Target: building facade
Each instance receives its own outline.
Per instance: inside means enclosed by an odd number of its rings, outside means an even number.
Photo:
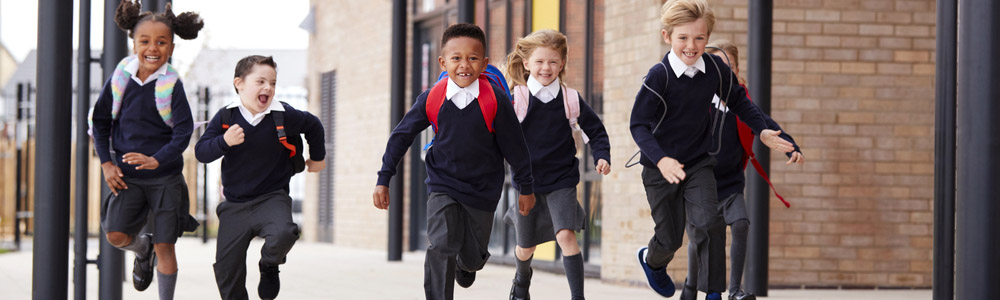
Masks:
[[[785,166],[781,153],[772,153],[771,179],[793,207],[770,205],[770,285],[790,287],[929,287],[931,282],[933,145],[934,0],[863,1],[775,0],[771,115],[801,144],[807,163],[801,166]],[[580,91],[605,121],[612,143],[612,172],[609,176],[584,175],[579,198],[589,212],[589,231],[580,234],[591,274],[612,282],[639,283],[645,280],[633,257],[636,248],[646,244],[654,229],[640,179],[640,167],[624,168],[624,163],[637,149],[628,130],[629,115],[643,76],[668,50],[660,36],[659,11],[661,0],[587,1],[559,0],[475,0],[475,22],[487,31],[490,62],[501,63],[515,40],[538,28],[556,28],[567,34],[570,46],[565,82]],[[329,170],[308,182],[304,213],[306,238],[353,247],[384,249],[388,242],[388,214],[372,207],[371,195],[389,131],[390,89],[391,1],[312,1],[314,25],[308,52],[309,107],[320,114],[328,132]],[[406,106],[438,76],[436,59],[442,29],[457,21],[456,1],[407,1]],[[419,140],[403,163],[404,201],[404,212],[404,250],[418,251],[424,247],[421,202],[425,198]],[[741,47],[741,70],[755,67],[747,63],[747,0],[710,0],[718,19],[712,39],[729,39]],[[506,260],[513,232],[496,222],[491,250],[498,262]],[[676,280],[686,274],[686,251],[680,251],[668,270]],[[558,260],[558,250],[552,248],[551,259]]]

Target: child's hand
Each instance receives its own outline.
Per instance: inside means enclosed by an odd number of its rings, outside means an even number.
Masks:
[[[245,135],[243,129],[237,124],[233,124],[224,134],[224,139],[228,146],[232,147],[243,143]]]
[[[373,194],[373,202],[375,207],[379,209],[388,210],[390,202],[389,195],[389,187],[382,185],[377,185]]]
[[[783,153],[793,152],[795,148],[792,143],[780,137],[781,130],[777,131],[765,129],[766,130],[761,131],[759,138],[760,138],[761,142],[771,149],[779,151]]]
[[[801,152],[797,151],[794,151],[788,161],[787,160],[786,165],[789,165],[793,163],[802,164],[804,163],[804,156]]]
[[[530,194],[528,195],[520,195],[518,200],[519,212],[522,216],[527,216],[535,205],[536,200],[534,194]]]
[[[314,161],[310,159],[305,161],[306,168],[307,172],[316,173],[321,171],[325,168],[326,164],[325,161]]]
[[[672,184],[677,184],[681,181],[685,179],[686,175],[683,169],[683,164],[681,164],[675,159],[668,157],[664,157],[657,163],[657,167],[660,171],[665,180]]]
[[[139,170],[153,170],[157,168],[159,164],[155,158],[147,156],[141,153],[134,152],[130,152],[123,155],[123,162],[132,165],[139,165],[134,169]]]
[[[122,178],[123,174],[119,167],[115,166],[112,162],[106,162],[101,164],[102,170],[107,184],[112,193],[117,196],[119,190],[127,189],[127,185],[125,183]]]
[[[610,164],[604,159],[599,159],[596,166],[596,171],[601,174],[604,175],[608,175],[610,172]]]

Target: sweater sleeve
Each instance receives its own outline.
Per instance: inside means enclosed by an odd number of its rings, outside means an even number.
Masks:
[[[516,184],[521,195],[528,195],[533,194],[533,180],[530,157],[525,139],[511,102],[501,93],[497,93],[497,111],[494,120],[494,129],[495,133],[494,137],[502,155],[511,167],[512,176],[511,178]]]
[[[759,134],[763,129],[769,129],[763,115],[755,106],[749,98],[746,89],[740,85],[735,74],[731,70],[718,56],[709,54],[708,57],[710,57],[721,73],[722,86],[722,90],[719,91],[718,95],[727,95],[724,100],[728,109],[736,113],[739,118],[750,127],[755,134]]]
[[[579,124],[590,140],[589,145],[592,151],[595,165],[599,159],[604,159],[610,163],[610,146],[609,137],[602,121],[589,105],[580,97],[580,113]]]
[[[630,118],[630,131],[634,140],[644,155],[654,163],[658,163],[661,159],[667,156],[666,153],[655,139],[653,131],[655,124],[659,121],[661,116],[657,113],[659,107],[665,105],[658,96],[645,87],[640,87],[639,91],[636,95]],[[665,92],[665,88],[667,75],[661,64],[658,64],[651,68],[644,81],[644,85],[654,89],[663,89],[656,92],[661,95]],[[666,107],[664,107],[661,112],[665,112]]]
[[[93,109],[91,117],[92,127],[92,137],[94,142],[94,146],[101,163],[112,162],[110,138],[112,125],[111,109],[113,100],[111,93],[110,77],[105,83]]]
[[[409,148],[418,134],[431,125],[427,117],[425,111],[426,99],[428,91],[425,92],[419,95],[411,108],[393,130],[389,137],[387,144],[386,149],[382,158],[382,166],[378,173],[377,185],[381,185],[388,186],[391,177],[395,175],[397,171],[398,164]]]
[[[195,145],[195,155],[198,160],[203,163],[209,163],[214,161],[223,156],[231,147],[225,142],[224,137],[225,130],[221,129],[222,125],[221,114],[226,113],[227,108],[222,108],[215,115],[208,124],[205,124],[206,130]]]
[[[318,117],[307,111],[298,110],[288,105],[285,106],[286,111],[290,110],[296,112],[296,117],[300,123],[300,133],[305,135],[305,140],[309,146],[309,159],[315,161],[321,161],[325,159],[326,152],[325,145],[325,132],[322,124]]]
[[[172,120],[174,124],[172,135],[170,142],[155,153],[152,157],[156,159],[161,164],[177,159],[182,159],[182,153],[188,146],[190,142],[193,129],[193,120],[190,108],[185,93],[182,82],[178,80],[172,92],[171,107]]]

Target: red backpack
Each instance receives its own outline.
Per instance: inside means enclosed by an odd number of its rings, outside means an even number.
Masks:
[[[476,82],[479,86],[479,92],[478,102],[487,127],[490,133],[494,133],[493,123],[496,115],[498,103],[493,89],[486,76],[481,74]],[[437,133],[438,129],[437,117],[441,108],[444,103],[447,89],[448,78],[443,78],[434,85],[427,96],[425,110],[428,119],[432,126],[433,130]],[[432,144],[427,144],[428,147]]]

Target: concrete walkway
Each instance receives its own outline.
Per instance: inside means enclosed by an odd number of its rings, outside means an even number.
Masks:
[[[402,262],[387,262],[385,251],[354,249],[325,244],[303,242],[296,245],[290,254],[286,265],[281,268],[282,287],[279,299],[423,299],[423,252],[405,253]],[[214,239],[203,245],[198,238],[182,238],[178,243],[177,250],[180,270],[175,299],[219,299],[212,267],[215,251]],[[931,290],[771,290],[769,299],[865,299],[895,300],[910,299],[931,299]],[[0,254],[0,293],[3,299],[31,299],[31,282],[32,252],[28,249],[20,252]],[[469,289],[456,288],[455,299],[506,299],[514,269],[512,267],[489,264],[479,274],[475,285]],[[604,283],[597,279],[587,279],[585,286],[588,299],[663,299],[647,288]],[[534,299],[567,299],[569,294],[565,277],[549,273],[537,272],[532,283],[532,295]],[[256,287],[259,277],[256,266],[262,241],[258,239],[251,244],[248,260],[248,291],[252,299],[256,299]],[[156,282],[145,292],[136,292],[130,281],[123,283],[123,299],[157,299]],[[91,265],[88,269],[88,299],[97,299],[97,268]],[[72,252],[70,252],[68,283],[69,296],[72,300]],[[89,242],[90,258],[96,258],[96,239]],[[126,262],[130,278],[132,257],[127,253]],[[26,240],[25,244],[29,249],[31,240]]]

